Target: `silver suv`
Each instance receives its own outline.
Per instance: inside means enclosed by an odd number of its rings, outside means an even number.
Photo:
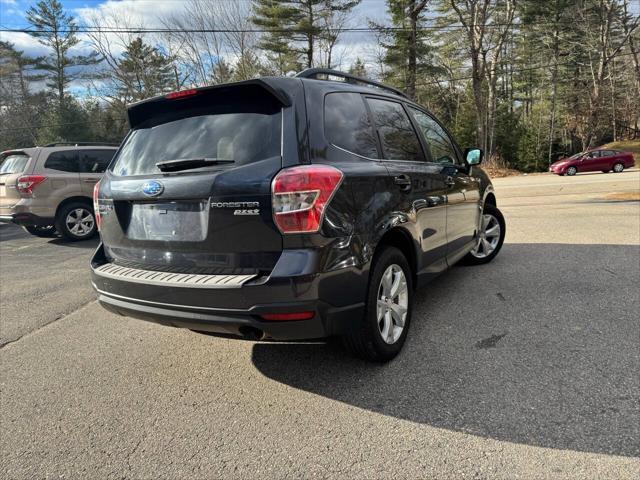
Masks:
[[[67,239],[74,241],[87,239],[93,237],[97,230],[92,201],[93,188],[100,179],[117,150],[116,146],[104,144],[57,143],[39,147],[10,150],[0,153],[0,222],[12,222],[22,226],[31,234],[42,237],[53,237],[58,233]]]

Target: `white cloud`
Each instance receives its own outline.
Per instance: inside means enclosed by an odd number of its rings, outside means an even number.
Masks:
[[[159,17],[175,12],[184,10],[185,2],[175,1],[135,0],[108,0],[94,7],[83,7],[74,9],[74,11],[83,22],[91,21],[95,17],[117,18],[121,20],[123,24],[147,28],[160,27]]]
[[[0,35],[1,40],[10,42],[14,44],[17,50],[24,51],[27,56],[38,56],[45,55],[49,50],[44,46],[39,43],[37,39],[23,32],[2,32]]]
[[[91,25],[95,23],[103,28],[141,28],[145,29],[163,27],[161,19],[175,13],[186,12],[187,0],[164,1],[146,0],[107,0],[100,4],[92,7],[80,7],[69,10],[77,19],[80,26]],[[359,57],[367,63],[371,62],[376,41],[373,33],[363,32],[343,32],[334,54],[334,60],[339,62],[338,67],[346,70]],[[370,21],[385,23],[389,20],[385,0],[365,0],[354,9],[350,23],[351,27],[368,27]],[[25,33],[13,32],[2,32],[0,36],[2,40],[9,41],[15,44],[16,48],[32,56],[44,55],[51,52],[34,38]],[[106,33],[107,38],[112,44],[113,53],[118,54],[123,50],[127,39],[137,35],[125,35],[119,38],[118,34]],[[90,43],[87,34],[82,33],[78,35],[81,43],[72,49],[71,54],[87,54],[90,50]],[[76,93],[82,88],[87,86],[84,81],[74,82],[73,89]],[[143,36],[147,42],[153,43],[158,35],[148,34]],[[1,5],[15,5],[17,0],[0,0]],[[233,56],[227,58],[233,62]],[[247,2],[250,0],[237,0]]]

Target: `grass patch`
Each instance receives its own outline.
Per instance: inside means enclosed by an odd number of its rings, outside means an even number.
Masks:
[[[636,166],[640,165],[640,140],[626,140],[622,141],[612,142],[604,145],[599,148],[607,148],[632,152],[636,163]]]
[[[635,192],[630,192],[614,193],[608,194],[604,197],[608,200],[621,201],[640,201],[640,190]]]

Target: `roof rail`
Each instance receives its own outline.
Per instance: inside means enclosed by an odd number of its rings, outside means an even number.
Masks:
[[[120,145],[118,144],[102,142],[55,142],[44,145],[44,147],[72,146],[110,146],[117,147]]]
[[[404,93],[397,89],[372,80],[331,69],[321,68],[308,68],[295,75],[295,77],[302,78],[306,78],[322,80],[333,80],[328,77],[336,77],[344,79],[344,82],[356,85],[363,85],[370,86],[388,91],[405,98],[410,98]]]

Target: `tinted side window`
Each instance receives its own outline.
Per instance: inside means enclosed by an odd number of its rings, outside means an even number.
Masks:
[[[395,102],[377,99],[367,99],[371,109],[376,127],[381,141],[385,158],[390,159],[424,161],[424,157],[420,143],[411,123],[401,104]]]
[[[49,155],[45,163],[44,168],[55,170],[66,172],[79,172],[77,151],[61,151],[59,152],[54,152]]]
[[[378,158],[377,144],[367,111],[363,100],[360,94],[345,92],[330,93],[325,97],[324,114],[324,126],[326,139],[334,145],[361,156],[372,158]]]
[[[80,171],[84,173],[104,173],[115,153],[115,150],[82,150],[79,152],[80,158]]]
[[[587,153],[586,157],[587,159],[594,158],[599,158],[600,156],[600,152],[598,151],[593,151],[588,153]]]
[[[440,125],[432,118],[423,112],[413,108],[410,109],[423,135],[431,154],[432,161],[439,163],[458,163],[457,158],[456,151],[450,138]]]
[[[602,157],[613,156],[615,155],[615,152],[613,151],[601,151],[601,155]]]

